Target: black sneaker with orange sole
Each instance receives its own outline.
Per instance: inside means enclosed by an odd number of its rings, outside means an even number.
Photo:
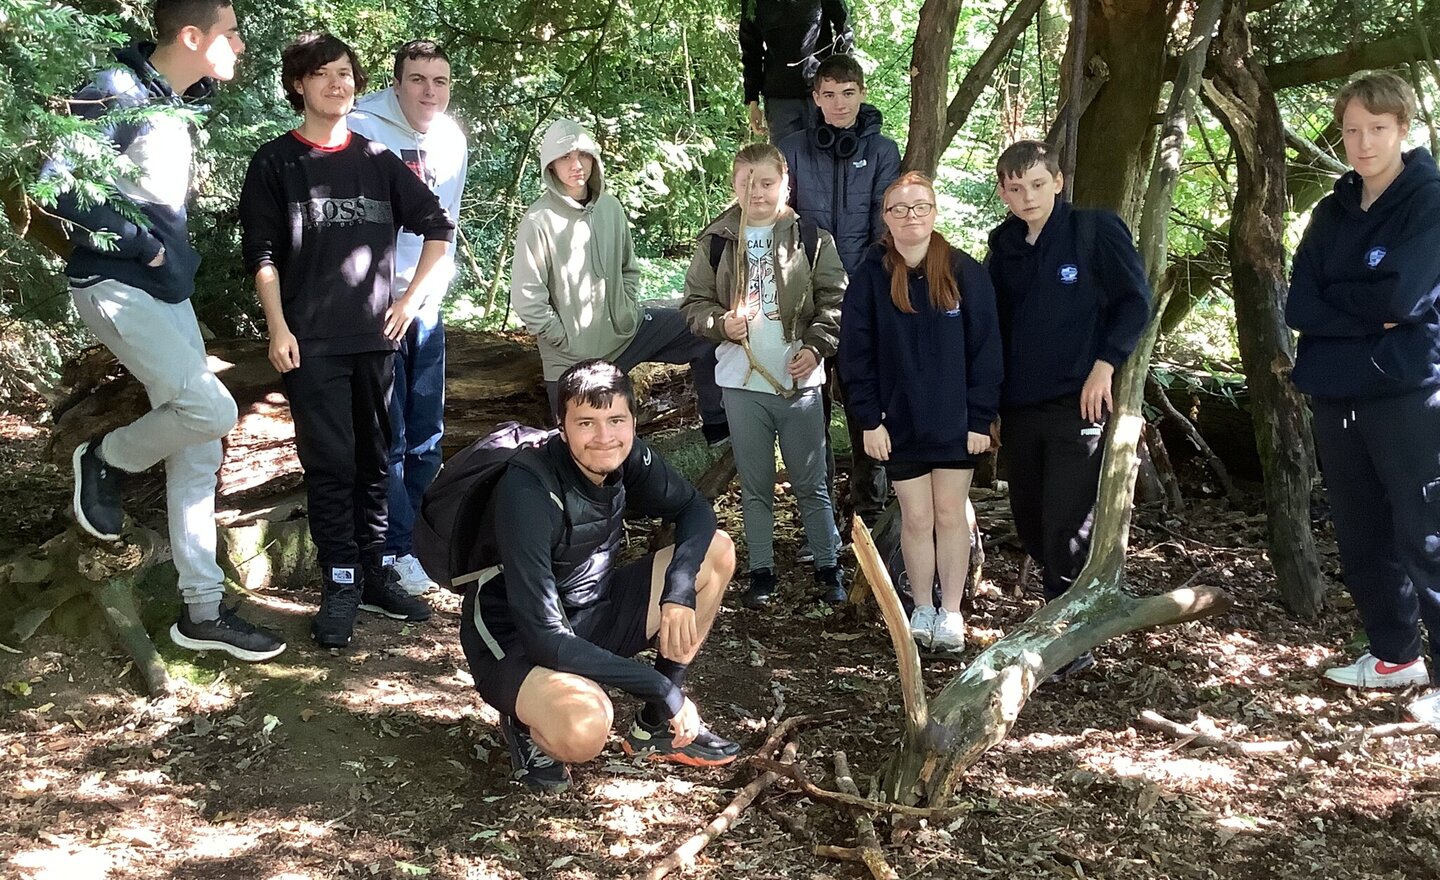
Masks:
[[[674,747],[673,736],[667,725],[662,730],[653,730],[641,720],[638,714],[621,743],[626,754],[631,756],[642,755],[658,760],[699,767],[716,767],[728,764],[736,760],[741,750],[739,744],[714,734],[702,725],[699,733],[693,741],[682,748]]]

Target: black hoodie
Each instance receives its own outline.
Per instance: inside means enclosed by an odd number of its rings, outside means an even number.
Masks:
[[[960,306],[950,311],[939,311],[931,304],[928,281],[921,268],[908,272],[908,290],[914,314],[901,313],[891,298],[891,274],[884,264],[886,248],[876,244],[861,263],[843,302],[838,359],[849,411],[866,431],[884,424],[890,436],[893,461],[967,461],[967,432],[986,433],[995,417],[1002,377],[1002,361],[993,290],[983,267],[963,251],[952,247],[951,266],[960,290]]]
[[[1005,381],[1002,391],[1002,408],[1036,404],[1079,392],[1098,359],[1119,368],[1132,352],[1149,319],[1151,296],[1144,269],[1126,224],[1110,211],[1075,209],[1058,197],[1053,212],[1033,245],[1026,243],[1027,223],[1012,214],[990,233],[987,266],[994,285],[1005,353]],[[1081,224],[1088,224],[1089,253],[1081,253]]]
[[[1418,148],[1404,155],[1405,168],[1367,211],[1360,208],[1362,179],[1350,170],[1337,181],[1333,192],[1317,205],[1294,258],[1292,279],[1286,310],[1287,323],[1301,333],[1292,378],[1300,391],[1324,398],[1383,397],[1440,384],[1440,312],[1435,301],[1440,292],[1440,170],[1427,150]],[[1386,322],[1398,325],[1386,331]]]
[[[200,259],[188,240],[186,203],[190,182],[192,144],[188,122],[178,116],[156,115],[117,122],[111,112],[158,105],[178,108],[210,96],[214,84],[208,79],[199,80],[182,98],[148,61],[156,46],[150,42],[119,48],[114,54],[119,65],[99,72],[93,82],[77,93],[70,103],[71,114],[87,119],[102,119],[102,129],[120,155],[136,163],[132,178],[114,181],[119,192],[137,205],[150,227],[134,222],[118,212],[111,201],[83,207],[72,191],[58,198],[56,213],[73,224],[70,240],[76,246],[67,263],[67,276],[78,281],[93,278],[112,279],[143,290],[164,302],[177,303],[190,298]],[[68,178],[74,170],[52,158],[42,169],[42,177]],[[92,238],[91,231],[114,234],[113,245],[106,245]],[[159,267],[148,266],[164,246],[165,262]]]
[[[739,36],[745,103],[758,101],[760,97],[785,99],[806,98],[810,95],[810,82],[819,63],[832,54],[849,54],[853,45],[853,34],[843,0],[742,0]]]

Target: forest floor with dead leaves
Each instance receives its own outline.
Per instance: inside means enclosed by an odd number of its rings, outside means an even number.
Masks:
[[[41,634],[0,660],[0,877],[48,880],[379,878],[637,878],[722,809],[754,772],[743,763],[707,772],[626,759],[615,740],[601,759],[575,768],[575,787],[561,796],[538,796],[513,783],[493,711],[476,696],[458,643],[458,596],[432,595],[436,616],[416,626],[361,615],[353,649],[332,655],[307,638],[315,592],[271,590],[244,596],[247,615],[285,634],[289,651],[257,666],[175,650],[156,621],[156,643],[183,687],[172,699],[147,700],[126,656],[101,633],[81,644]],[[886,857],[900,877],[1113,878],[1440,878],[1440,739],[1432,735],[1363,739],[1354,730],[1401,720],[1403,696],[1327,689],[1318,671],[1358,650],[1356,614],[1338,586],[1319,620],[1294,620],[1279,607],[1263,547],[1263,515],[1194,499],[1183,515],[1138,510],[1127,573],[1135,590],[1156,593],[1183,583],[1225,587],[1236,599],[1232,611],[1207,620],[1116,639],[1101,648],[1093,671],[1034,693],[1010,736],[971,769],[956,797],[960,815],[944,824],[880,825]],[[845,750],[862,789],[899,741],[902,717],[893,650],[873,607],[830,610],[809,601],[810,569],[789,562],[798,546],[798,521],[788,497],[778,509],[777,556],[785,571],[783,601],[768,613],[746,612],[732,596],[692,674],[692,692],[713,728],[755,749],[777,716],[830,713],[799,735],[799,761],[810,778],[829,788],[832,753]],[[816,857],[815,844],[854,844],[851,817],[803,796],[782,780],[676,877],[852,879],[867,876],[863,866]],[[0,490],[9,500],[0,541],[7,555],[63,529],[69,476],[38,462],[47,428],[24,409],[0,416]],[[1019,560],[1002,495],[976,490],[989,550],[984,584],[968,617],[973,655],[1039,606],[1039,595],[1017,590]],[[1289,739],[1297,749],[1270,756],[1239,755],[1154,733],[1136,721],[1146,709],[1236,742]],[[932,694],[960,671],[961,662],[930,660],[924,670]],[[717,504],[724,528],[741,535],[736,492]],[[1338,580],[1332,542],[1324,537],[1326,576]],[[619,696],[616,718],[628,719],[635,701]]]

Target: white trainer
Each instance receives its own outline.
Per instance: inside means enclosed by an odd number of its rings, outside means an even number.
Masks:
[[[1402,689],[1413,686],[1428,684],[1429,674],[1423,656],[1405,664],[1393,664],[1378,659],[1367,651],[1354,664],[1328,669],[1323,674],[1325,681],[1343,686],[1368,689]]]
[[[922,647],[929,648],[933,640],[934,630],[938,616],[934,607],[916,605],[913,610],[909,624],[912,637],[915,642]]]
[[[409,554],[397,558],[393,565],[394,569],[398,576],[400,586],[409,596],[419,596],[436,587],[436,583],[429,578],[419,561],[415,556]]]
[[[958,652],[964,649],[966,631],[962,612],[942,610],[938,611],[932,639],[932,649],[938,651]]]
[[[1415,721],[1428,724],[1440,731],[1440,689],[1436,689],[1427,695],[1411,702],[1407,707],[1408,712]]]

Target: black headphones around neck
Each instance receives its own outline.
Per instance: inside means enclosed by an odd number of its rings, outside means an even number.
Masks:
[[[813,146],[818,150],[832,152],[838,159],[847,159],[855,155],[859,148],[859,137],[853,129],[839,129],[826,123],[822,122],[810,130],[810,138]]]

